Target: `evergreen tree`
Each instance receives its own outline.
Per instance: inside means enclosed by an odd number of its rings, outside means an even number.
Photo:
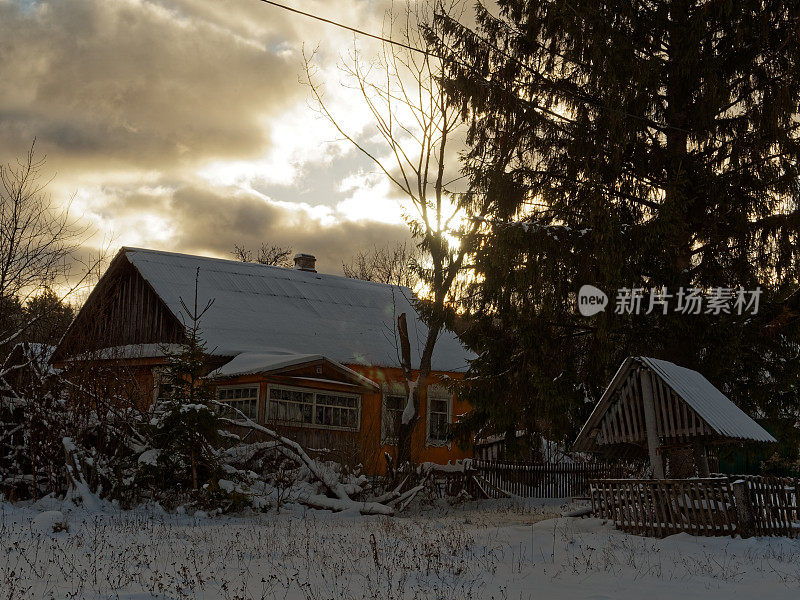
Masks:
[[[214,302],[210,301],[203,309],[198,309],[196,280],[194,307],[190,310],[182,300],[182,306],[188,318],[186,323],[187,335],[177,352],[166,348],[167,362],[163,383],[168,389],[154,408],[156,415],[152,422],[151,436],[159,451],[158,461],[167,477],[177,483],[186,481],[191,483],[191,489],[198,491],[201,480],[207,479],[218,470],[217,449],[225,438],[219,433],[223,426],[214,407],[214,399],[212,391],[203,377],[208,369],[208,357],[205,344],[201,337],[199,321]],[[196,275],[199,281],[199,267]]]
[[[65,302],[51,289],[45,288],[41,293],[31,298],[26,302],[24,310],[24,319],[33,323],[25,332],[25,339],[34,342],[56,346],[75,316],[72,306]]]
[[[458,40],[443,49],[449,54],[446,90],[470,121],[465,173],[492,202],[475,261],[476,284],[470,309],[473,326],[466,336],[481,356],[473,365],[466,392],[476,408],[465,425],[473,431],[489,424],[499,431],[525,425],[569,440],[625,355],[654,355],[700,371],[743,406],[777,417],[797,414],[798,352],[798,279],[800,76],[799,4],[772,0],[675,0],[632,2],[616,0],[499,0],[499,13],[477,6],[477,33],[442,13],[438,17],[442,32]],[[702,288],[762,289],[760,314],[660,314],[620,315],[609,309],[588,319],[577,314],[575,294],[583,284],[593,284],[613,297],[620,288]]]

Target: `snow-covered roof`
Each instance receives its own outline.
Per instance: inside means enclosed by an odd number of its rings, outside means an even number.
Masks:
[[[209,377],[228,377],[267,372],[307,363],[323,359],[323,355],[313,354],[277,354],[246,352],[238,355],[229,362],[210,373]]]
[[[656,376],[707,425],[704,433],[709,434],[713,433],[723,438],[764,442],[776,442],[775,438],[745,413],[700,373],[664,360],[640,356],[627,358],[622,364],[581,430],[574,444],[576,450],[588,450],[593,449],[592,432],[597,430],[602,420],[612,413],[612,407],[618,398],[617,391],[623,388],[642,366],[647,368]],[[631,395],[632,401],[642,405],[638,386],[633,386]]]
[[[726,437],[766,442],[776,442],[775,438],[737,406],[700,373],[664,360],[646,357],[638,357],[639,361],[649,367],[681,398],[693,409],[719,434]]]
[[[179,319],[184,313],[180,302],[193,303],[196,271],[199,266],[198,302],[200,306],[213,299],[214,303],[201,320],[200,326],[209,351],[217,355],[235,356],[244,352],[274,355],[321,355],[344,364],[360,364],[382,366],[399,366],[396,317],[406,312],[413,362],[416,366],[428,331],[411,304],[413,294],[409,288],[364,281],[338,276],[229,260],[128,247],[121,251]],[[451,331],[444,331],[438,339],[431,366],[437,371],[462,371],[473,356]]]
[[[56,346],[46,344],[33,342],[20,342],[15,345],[10,355],[12,362],[16,360],[16,355],[31,368],[35,370],[38,375],[42,377],[59,373],[61,371],[49,364]],[[0,367],[4,366],[0,363]]]
[[[299,366],[320,361],[327,361],[333,366],[355,380],[368,387],[377,388],[377,384],[371,380],[337,362],[318,354],[275,354],[246,352],[238,355],[228,362],[209,374],[209,378],[221,378],[245,375],[266,373],[279,371],[291,367]]]

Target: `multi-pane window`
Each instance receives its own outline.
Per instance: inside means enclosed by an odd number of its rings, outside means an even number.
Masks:
[[[314,393],[310,391],[304,391],[299,389],[270,386],[269,391],[269,406],[268,419],[288,422],[312,424],[313,422]]]
[[[258,401],[259,385],[253,385],[249,386],[223,386],[217,387],[217,400],[241,412],[253,421],[257,421],[258,417]],[[234,418],[242,416],[238,412],[231,410],[227,412]]]
[[[360,397],[355,395],[318,391],[307,389],[279,386],[269,386],[269,402],[268,419],[293,424],[302,424],[323,427],[341,428],[358,430],[360,421]]]
[[[428,390],[427,433],[427,439],[429,444],[444,444],[449,443],[450,426],[451,418],[451,398],[446,389],[439,390],[432,385]]]
[[[388,393],[383,395],[382,428],[382,436],[384,443],[396,443],[400,424],[407,399],[405,395],[397,393]]]
[[[177,388],[168,381],[168,374],[163,368],[155,368],[153,372],[154,392],[153,397],[156,404],[170,400],[176,396]]]

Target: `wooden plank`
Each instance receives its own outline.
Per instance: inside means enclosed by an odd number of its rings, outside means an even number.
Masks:
[[[641,403],[637,401],[637,397],[633,392],[630,385],[626,391],[626,399],[630,411],[634,427],[635,442],[638,443],[644,440],[645,436],[643,424],[640,418],[639,407]]]
[[[680,514],[677,510],[677,506],[673,504],[675,487],[683,485],[680,483],[671,482],[670,484],[664,483],[663,488],[664,494],[663,494],[667,509],[668,523],[669,534],[678,533],[684,530],[683,521],[680,516]],[[666,485],[671,485],[672,489],[668,490]]]
[[[724,526],[724,532],[732,536],[735,535],[731,512],[732,502],[732,493],[730,489],[730,485],[727,479],[721,481],[715,489],[717,493],[718,501],[718,505],[722,514]]]
[[[681,413],[681,428],[680,430],[682,439],[684,440],[689,438],[689,430],[688,411],[686,402],[676,397],[676,401],[680,407]]]
[[[669,421],[666,406],[662,394],[663,387],[660,378],[654,375],[653,378],[653,390],[657,409],[657,413],[660,418],[660,423],[659,434],[666,439],[671,437],[669,430]]]
[[[672,433],[672,437],[677,440],[679,436],[679,413],[676,405],[675,404],[675,399],[668,389],[665,391],[666,401],[668,405],[670,421],[670,425]]]
[[[656,479],[665,479],[665,473],[663,459],[659,452],[660,445],[660,441],[658,433],[658,428],[656,404],[652,388],[652,380],[650,371],[646,369],[641,369],[640,375],[642,390],[642,396],[645,412],[647,435],[647,442],[650,460],[653,470]]]

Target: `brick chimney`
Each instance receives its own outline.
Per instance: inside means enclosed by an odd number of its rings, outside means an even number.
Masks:
[[[295,269],[298,270],[312,272],[317,273],[315,266],[316,259],[314,255],[303,253],[299,253],[294,256]]]

